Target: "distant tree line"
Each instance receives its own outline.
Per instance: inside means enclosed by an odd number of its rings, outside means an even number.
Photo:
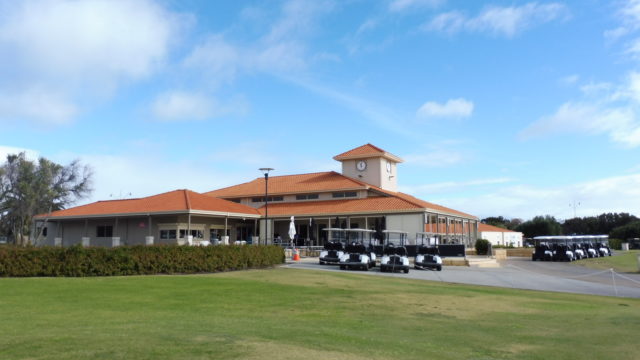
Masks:
[[[579,217],[568,219],[561,223],[554,217],[549,215],[541,216],[535,216],[533,219],[525,221],[517,218],[513,219],[508,219],[501,216],[482,219],[481,222],[487,224],[523,233],[525,238],[547,235],[599,235],[608,234],[610,238],[625,240],[631,238],[640,238],[640,219],[637,217],[628,213],[604,213],[597,216],[583,217]]]

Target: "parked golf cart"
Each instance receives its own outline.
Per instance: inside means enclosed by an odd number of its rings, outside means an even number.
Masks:
[[[568,261],[570,262],[575,260],[575,256],[569,245],[567,237],[556,237],[553,241],[553,261]]]
[[[572,235],[571,239],[568,243],[570,248],[574,254],[575,260],[580,260],[587,257],[587,253],[583,250],[582,245],[578,238]]]
[[[385,237],[385,241],[383,249],[383,254],[381,259],[380,268],[381,272],[389,272],[402,271],[405,273],[409,273],[409,261],[406,248],[404,246],[407,240],[407,232],[391,230],[384,230],[383,233]]]
[[[422,232],[418,232],[416,235],[416,255],[414,261],[414,269],[434,269],[438,271],[442,271],[442,260],[439,255],[438,242],[436,238],[431,236],[434,234]]]
[[[365,245],[365,253],[369,259],[369,268],[375,267],[377,258],[374,250],[373,237],[376,231],[364,229],[355,228],[353,229],[348,229],[346,230],[348,242],[351,243],[355,242],[360,244]]]
[[[594,258],[599,257],[599,252],[596,248],[593,242],[595,238],[595,236],[588,235],[586,236],[581,236],[581,240],[583,249],[586,250],[586,254],[588,258]]]
[[[608,235],[596,235],[596,242],[595,246],[600,256],[612,256],[612,253],[609,244],[608,239]]]
[[[552,247],[549,242],[549,237],[545,236],[539,236],[533,238],[534,244],[534,251],[532,255],[532,261],[540,260],[541,261],[549,261],[553,260],[553,251]]]
[[[339,264],[341,258],[344,254],[344,245],[346,242],[346,234],[344,229],[336,228],[327,228],[323,231],[327,231],[327,237],[328,241],[325,243],[324,248],[320,253],[319,260],[319,265],[330,264]]]

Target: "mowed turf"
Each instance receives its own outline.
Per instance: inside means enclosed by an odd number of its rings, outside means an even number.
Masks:
[[[574,262],[573,264],[596,269],[608,269],[613,268],[616,272],[627,273],[638,273],[638,256],[640,251],[636,250],[626,251],[618,251],[614,250],[615,256],[609,256],[596,258],[584,259]]]
[[[639,359],[640,355],[637,336],[640,331],[640,300],[459,285],[341,272],[326,272],[280,268],[194,276],[150,276],[95,278],[52,278],[0,279],[0,359],[373,359]]]

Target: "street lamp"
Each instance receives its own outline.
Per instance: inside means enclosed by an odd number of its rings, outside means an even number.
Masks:
[[[265,245],[267,245],[268,239],[268,186],[268,180],[269,172],[275,170],[272,168],[260,168],[259,170],[264,173],[265,181]]]

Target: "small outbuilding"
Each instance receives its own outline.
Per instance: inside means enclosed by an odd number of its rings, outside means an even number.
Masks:
[[[479,238],[488,240],[492,245],[495,245],[521,247],[523,246],[523,233],[510,230],[503,228],[482,223],[478,223],[479,234]]]

